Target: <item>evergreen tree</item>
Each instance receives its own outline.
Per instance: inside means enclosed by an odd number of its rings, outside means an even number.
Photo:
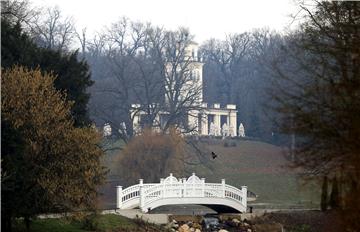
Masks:
[[[90,77],[89,67],[85,61],[78,61],[78,51],[67,54],[52,50],[38,47],[21,28],[20,24],[11,24],[5,19],[1,19],[1,55],[2,67],[7,68],[11,67],[14,65],[19,65],[34,69],[39,67],[43,73],[53,73],[56,77],[54,84],[58,90],[66,91],[67,100],[75,101],[71,109],[71,113],[73,117],[76,126],[82,126],[89,125],[90,121],[87,110],[87,105],[90,96],[86,89],[91,86],[93,82]]]

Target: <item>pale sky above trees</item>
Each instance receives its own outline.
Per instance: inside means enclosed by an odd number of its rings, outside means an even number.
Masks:
[[[247,0],[142,0],[105,0],[99,1],[77,0],[32,0],[33,6],[58,6],[65,16],[73,16],[78,31],[86,27],[90,36],[116,21],[121,17],[125,16],[134,21],[150,22],[155,25],[159,26],[163,26],[168,29],[176,29],[180,26],[184,26],[189,28],[191,33],[196,35],[195,40],[200,43],[210,38],[224,39],[227,34],[234,33],[239,33],[256,28],[267,27],[279,31],[283,31],[290,26],[293,28],[296,23],[291,23],[290,14],[296,14],[297,9],[293,0],[278,0],[274,1],[264,0],[251,1]]]

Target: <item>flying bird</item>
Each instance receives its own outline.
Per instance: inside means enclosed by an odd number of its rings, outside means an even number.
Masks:
[[[211,152],[212,157],[214,160],[217,156],[214,152]]]

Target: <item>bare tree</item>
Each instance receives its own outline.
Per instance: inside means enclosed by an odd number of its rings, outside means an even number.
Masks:
[[[37,17],[34,21],[31,26],[31,34],[35,41],[38,45],[49,49],[60,50],[67,50],[73,41],[76,34],[74,25],[74,21],[72,17],[63,17],[59,8],[57,6],[52,8],[48,8],[43,11],[42,14],[37,15]]]
[[[273,62],[274,88],[272,96],[276,101],[275,107],[282,116],[282,131],[290,134],[297,133],[297,156],[294,164],[305,169],[308,176],[317,176],[341,177],[340,183],[344,201],[343,208],[346,221],[345,227],[352,231],[357,231],[360,227],[358,219],[354,215],[359,215],[360,201],[356,196],[360,193],[359,173],[360,167],[358,138],[360,134],[359,118],[360,106],[359,92],[360,68],[360,17],[360,2],[315,2],[315,7],[310,9],[304,4],[299,5],[306,14],[305,19],[298,32],[287,36],[287,40],[279,50],[279,54]]]
[[[24,26],[28,27],[33,21],[40,13],[40,9],[32,6],[28,0],[2,0],[1,3],[1,19],[5,19],[11,23],[19,23],[23,25]]]
[[[202,48],[202,52],[206,63],[214,63],[218,68],[219,77],[224,85],[225,85],[222,92],[226,95],[224,101],[227,103],[234,103],[235,92],[238,91],[237,86],[233,85],[241,78],[242,62],[246,55],[248,55],[248,51],[250,48],[250,33],[244,33],[240,34],[228,35],[225,41],[221,41],[212,39],[205,43]]]

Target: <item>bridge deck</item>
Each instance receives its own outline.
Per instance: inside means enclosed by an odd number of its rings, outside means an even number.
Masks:
[[[228,208],[240,212],[246,212],[247,204],[247,187],[243,186],[239,189],[233,186],[225,184],[225,179],[222,179],[221,183],[205,183],[205,179],[197,177],[194,173],[188,179],[184,178],[179,180],[172,175],[164,179],[160,179],[160,183],[144,184],[141,178],[139,184],[131,186],[123,190],[121,186],[117,186],[117,208],[122,209],[130,209],[138,207],[144,212],[165,205],[190,204],[208,205],[214,208]]]

